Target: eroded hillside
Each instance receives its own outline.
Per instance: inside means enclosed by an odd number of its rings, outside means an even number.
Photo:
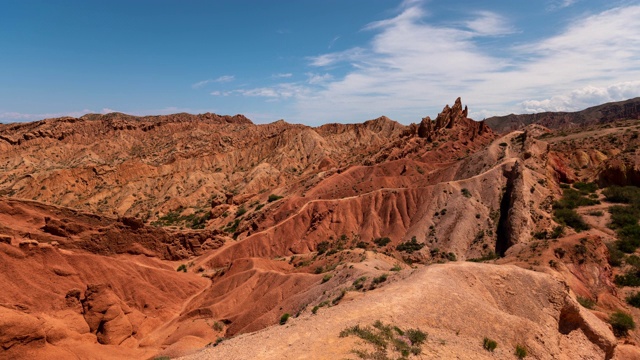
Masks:
[[[2,282],[11,290],[0,296],[3,314],[1,346],[10,357],[147,358],[185,355],[209,345],[210,349],[195,358],[227,358],[249,350],[248,358],[293,358],[306,353],[315,358],[348,357],[355,341],[337,337],[346,326],[371,324],[377,320],[426,330],[430,339],[420,351],[426,356],[476,358],[482,354],[482,337],[493,337],[501,344],[494,356],[509,358],[515,346],[523,346],[535,358],[568,358],[577,353],[592,359],[635,356],[637,348],[617,341],[607,323],[609,314],[627,307],[612,280],[619,271],[610,266],[608,244],[616,240],[616,232],[606,231],[606,220],[588,214],[599,209],[577,208],[590,225],[585,231],[559,215],[557,202],[567,194],[567,183],[637,186],[638,152],[637,122],[607,124],[560,133],[535,125],[499,137],[486,124],[469,119],[459,98],[435,118],[405,126],[384,117],[358,124],[330,124],[315,128],[281,122],[257,126],[243,116],[193,115],[184,114],[138,118],[118,113],[46,120],[27,124],[0,125],[0,254],[4,268]],[[275,326],[254,336],[243,335],[214,347],[222,339]],[[590,311],[577,303],[575,299],[594,299],[596,308]],[[579,196],[598,200],[608,209],[600,190]],[[627,343],[639,340],[636,332],[629,332]],[[253,336],[269,344],[259,348]],[[500,265],[459,263],[467,260]],[[284,314],[296,317],[289,325]],[[316,331],[313,340],[303,335]]]

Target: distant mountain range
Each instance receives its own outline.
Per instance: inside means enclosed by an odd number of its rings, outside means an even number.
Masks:
[[[591,107],[581,111],[573,112],[542,112],[544,113],[499,116],[487,118],[485,121],[490,128],[498,132],[507,132],[519,129],[533,123],[539,124],[552,129],[570,128],[580,126],[611,122],[619,120],[640,119],[640,96],[636,98],[618,102],[613,102]]]

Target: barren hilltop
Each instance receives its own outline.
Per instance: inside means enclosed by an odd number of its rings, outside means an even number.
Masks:
[[[636,252],[640,244],[640,126],[637,109],[606,118],[607,107],[589,113],[588,120],[554,127],[566,114],[473,121],[459,98],[438,115],[407,126],[383,117],[357,124],[328,124],[316,127],[278,122],[258,126],[242,115],[188,114],[136,117],[118,113],[0,125],[0,314],[0,359],[163,359],[183,357],[187,359],[414,359],[431,358],[454,359],[640,359],[640,335],[633,321],[640,318],[640,258]]]

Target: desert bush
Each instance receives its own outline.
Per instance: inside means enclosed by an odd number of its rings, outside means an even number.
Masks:
[[[386,237],[380,237],[382,238],[377,238],[372,241],[379,247],[383,247],[390,243],[391,242],[390,238]]]
[[[378,277],[374,278],[372,281],[373,284],[377,284],[376,285],[386,281],[388,277],[388,275],[387,274],[383,274]]]
[[[614,278],[614,283],[619,286],[640,287],[640,279],[639,275],[637,271],[630,271],[622,275],[616,275]]]
[[[557,222],[571,227],[579,232],[584,230],[588,230],[590,227],[574,209],[568,208],[559,208],[554,210],[555,219]]]
[[[340,332],[340,337],[355,336],[359,338],[374,348],[373,352],[359,349],[351,351],[362,359],[383,360],[387,360],[395,358],[394,353],[400,353],[399,359],[407,359],[412,355],[418,355],[422,353],[421,346],[427,338],[427,334],[418,329],[411,329],[404,331],[398,327],[385,324],[378,320],[373,325],[373,327],[356,325],[345,329]]]
[[[322,242],[318,243],[316,248],[318,255],[320,255],[324,254],[328,250],[330,246],[329,242],[325,241],[320,241]]]
[[[424,247],[426,245],[423,243],[418,243],[416,238],[415,236],[410,239],[412,240],[399,244],[396,248],[396,250],[405,252],[410,253],[414,253],[412,252],[418,251]]]
[[[326,283],[328,281],[332,278],[332,275],[331,274],[328,274],[324,275],[324,276],[322,280],[322,283]]]
[[[497,347],[497,343],[496,341],[486,337],[483,340],[483,347],[485,350],[493,352]]]
[[[610,316],[609,321],[612,326],[615,335],[618,337],[626,336],[629,330],[635,329],[635,323],[632,317],[628,314],[621,311],[617,311]]]
[[[268,202],[270,203],[278,200],[283,198],[283,196],[276,195],[274,194],[270,194],[268,198]]]
[[[595,302],[589,298],[578,296],[577,299],[578,303],[584,307],[588,309],[593,309],[595,306]]]
[[[280,321],[280,325],[282,325],[286,324],[291,315],[289,313],[285,313],[281,316]]]
[[[364,287],[364,283],[367,279],[367,277],[363,276],[354,281],[352,285],[356,290],[359,290],[363,288]]]
[[[187,272],[187,268],[186,264],[181,264],[177,269],[176,271],[178,272],[182,272],[181,271],[186,273]]]
[[[603,190],[603,194],[608,202],[619,203],[624,203],[628,204],[640,202],[640,188],[635,186],[627,186],[623,187],[617,186],[612,186]]]
[[[581,192],[581,193],[586,194],[593,193],[598,190],[598,186],[597,184],[592,182],[588,183],[582,182],[577,182],[573,184],[573,187]]]
[[[626,298],[626,302],[630,305],[637,308],[640,308],[640,292],[635,292],[637,293],[631,294],[627,297]]]
[[[472,196],[470,192],[467,188],[462,188],[461,191],[462,195],[467,198],[470,198]]]
[[[236,217],[239,217],[243,215],[247,212],[246,208],[242,207],[241,207],[239,208],[238,208],[235,214]]]
[[[515,352],[514,354],[519,358],[517,359],[524,359],[527,355],[528,354],[526,349],[525,347],[520,345],[516,345]]]

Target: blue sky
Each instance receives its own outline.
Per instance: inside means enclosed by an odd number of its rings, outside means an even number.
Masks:
[[[433,116],[460,95],[475,119],[511,113],[578,110],[592,105],[640,96],[640,1],[616,0],[461,1],[301,0],[294,1],[238,0],[231,1],[105,0],[0,0],[0,122],[28,121],[51,117],[118,111],[138,115],[182,112],[232,114],[243,113],[258,124],[277,120],[314,125],[330,122],[359,122],[385,115],[404,123],[416,122],[426,115]]]

